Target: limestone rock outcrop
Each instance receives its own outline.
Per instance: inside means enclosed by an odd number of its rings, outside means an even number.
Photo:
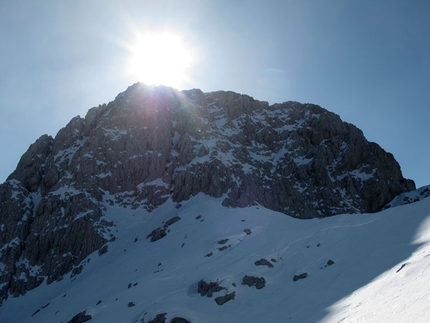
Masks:
[[[400,168],[393,156],[374,143],[368,142],[358,128],[341,120],[338,116],[316,105],[293,102],[272,105],[232,92],[218,92],[206,93],[196,90],[178,92],[168,87],[148,87],[142,84],[135,84],[119,95],[113,102],[89,110],[85,118],[76,117],[53,138],[43,135],[23,156],[17,168],[8,178],[19,180],[30,193],[40,191],[43,195],[63,187],[70,187],[87,192],[100,201],[107,192],[115,197],[117,202],[138,207],[144,204],[147,209],[157,207],[170,197],[179,202],[201,192],[216,197],[225,196],[224,205],[241,207],[257,203],[269,208],[300,218],[321,217],[350,212],[376,212],[397,195],[415,188],[414,183],[403,178]]]
[[[108,240],[112,224],[103,219],[102,212],[103,208],[89,196],[83,192],[65,189],[60,192],[50,193],[41,198],[37,194],[31,193],[17,180],[9,180],[0,186],[0,199],[1,203],[0,214],[0,241],[1,245],[0,254],[0,261],[3,265],[0,271],[0,302],[10,294],[16,297],[38,286],[45,280],[48,284],[62,279],[63,275],[72,271],[79,271],[80,264],[88,255],[102,247]]]
[[[75,117],[54,137],[42,135],[22,157],[16,169],[0,187],[0,261],[5,265],[0,268],[0,302],[9,295],[18,296],[46,281],[50,283],[79,267],[84,259],[115,238],[112,229],[113,223],[104,217],[104,206],[113,205],[150,211],[170,199],[178,203],[200,193],[223,199],[223,205],[230,207],[243,207],[257,204],[302,219],[330,216],[343,213],[376,212],[399,194],[416,189],[413,181],[403,178],[399,165],[391,154],[386,152],[375,143],[368,142],[361,131],[338,116],[316,105],[287,102],[271,105],[237,93],[221,91],[206,93],[196,89],[180,92],[167,87],[150,87],[139,83],[131,86],[109,103],[90,109],[85,117]]]

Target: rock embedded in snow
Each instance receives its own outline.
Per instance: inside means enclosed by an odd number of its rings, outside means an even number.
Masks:
[[[264,277],[260,277],[252,276],[245,275],[242,280],[242,285],[247,285],[250,287],[255,286],[257,290],[258,289],[261,289],[266,286],[265,285],[266,281]]]
[[[151,238],[150,241],[153,242],[157,241],[161,239],[167,235],[167,234],[166,230],[162,227],[161,227],[153,230],[146,238]]]
[[[167,313],[159,313],[161,314],[157,314],[155,318],[149,321],[148,323],[165,323],[166,321],[166,317]]]
[[[224,244],[230,240],[227,238],[224,239],[220,240],[219,239],[218,244]]]
[[[88,314],[86,314],[86,311],[83,311],[74,316],[68,323],[83,323],[88,321],[92,319],[92,316]]]
[[[254,264],[257,266],[266,266],[270,268],[272,268],[275,266],[272,263],[267,260],[263,258],[261,258],[261,259],[255,262]]]
[[[175,216],[166,221],[165,225],[168,226],[169,226],[179,221],[180,220],[182,219],[178,216]]]
[[[294,275],[293,280],[294,281],[296,281],[307,278],[308,275],[309,274],[305,272],[297,275]]]
[[[179,221],[181,218],[177,216],[174,217],[166,221],[163,226],[157,228],[152,231],[146,238],[151,238],[150,241],[153,242],[157,241],[165,237],[169,231],[168,228],[171,225]]]
[[[252,231],[249,229],[244,229],[244,231],[246,234],[247,235],[251,235]]]
[[[236,292],[234,291],[232,292],[227,294],[223,296],[216,297],[215,300],[216,303],[221,306],[222,305],[229,301],[234,299],[236,294]]]
[[[219,286],[218,282],[210,282],[208,283],[203,280],[200,280],[198,284],[198,292],[202,297],[206,296],[210,298],[211,297],[213,296],[213,293],[218,292],[219,292],[226,289],[225,287]]]
[[[172,323],[190,323],[192,322],[184,318],[180,317],[175,317],[169,322]]]

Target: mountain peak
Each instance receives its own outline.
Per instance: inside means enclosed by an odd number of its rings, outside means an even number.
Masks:
[[[229,91],[204,93],[197,89],[181,92],[165,86],[152,87],[137,83],[118,95],[114,101],[89,110],[84,119],[76,117],[48,143],[45,137],[40,138],[23,157],[16,170],[9,178],[21,181],[29,191],[46,194],[65,186],[105,191],[116,194],[127,191],[134,197],[133,204],[147,208],[157,207],[170,196],[178,203],[200,192],[216,197],[225,196],[224,204],[230,206],[244,206],[258,204],[300,218],[308,218],[334,215],[339,213],[372,212],[378,211],[398,194],[415,189],[413,182],[403,178],[399,166],[394,157],[375,144],[367,141],[359,129],[342,121],[340,117],[316,105],[292,102],[270,105],[247,96]],[[158,179],[162,186],[146,185]],[[153,198],[142,198],[142,190]]]
[[[114,101],[90,109],[84,118],[76,116],[53,138],[46,135],[39,138],[22,157],[16,169],[0,187],[0,217],[3,230],[0,260],[5,264],[0,277],[0,301],[10,294],[17,296],[40,285],[45,279],[48,283],[62,279],[67,272],[78,274],[82,269],[82,261],[94,251],[107,252],[102,247],[115,239],[114,222],[104,216],[107,206],[151,212],[171,200],[179,207],[181,203],[201,193],[218,198],[225,207],[243,207],[257,205],[301,219],[332,216],[343,213],[377,212],[397,195],[415,189],[413,181],[404,179],[399,166],[392,155],[374,143],[368,142],[358,128],[341,120],[339,116],[316,105],[287,102],[271,105],[248,96],[229,91],[206,92],[196,89],[181,92],[165,86],[152,87],[137,83],[118,95]],[[22,280],[19,273],[25,273],[27,280]]]

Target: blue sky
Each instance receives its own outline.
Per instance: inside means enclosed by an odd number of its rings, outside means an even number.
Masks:
[[[242,1],[238,0],[124,1],[95,0],[55,1],[16,0],[0,2],[0,114],[0,151],[0,182],[15,169],[20,157],[37,138],[46,133],[53,136],[76,115],[84,116],[89,108],[113,100],[117,94],[139,80],[125,71],[131,54],[124,44],[132,43],[135,30],[143,32],[166,28],[180,33],[200,59],[188,72],[190,80],[182,89],[199,88],[204,91],[231,90],[274,103],[292,100],[317,104],[340,115],[342,119],[362,129],[367,139],[376,142],[394,155],[401,165],[404,176],[415,180],[417,187],[430,184],[430,126],[430,0],[322,0]]]

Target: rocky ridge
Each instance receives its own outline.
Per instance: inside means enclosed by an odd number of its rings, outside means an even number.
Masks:
[[[90,109],[84,119],[77,116],[53,138],[47,135],[40,137],[22,157],[16,169],[0,187],[0,284],[0,302],[9,295],[18,296],[42,283],[60,280],[67,273],[79,273],[87,256],[115,239],[112,228],[114,224],[104,217],[104,203],[150,211],[170,199],[178,203],[200,193],[223,199],[223,205],[230,207],[242,207],[257,204],[302,219],[330,216],[343,213],[377,212],[397,195],[415,189],[413,181],[404,179],[399,166],[392,155],[374,143],[368,142],[358,128],[341,120],[338,116],[316,105],[291,102],[271,105],[237,93],[223,91],[204,93],[197,89],[179,92],[167,87],[150,87],[137,83],[118,95],[114,101]]]

